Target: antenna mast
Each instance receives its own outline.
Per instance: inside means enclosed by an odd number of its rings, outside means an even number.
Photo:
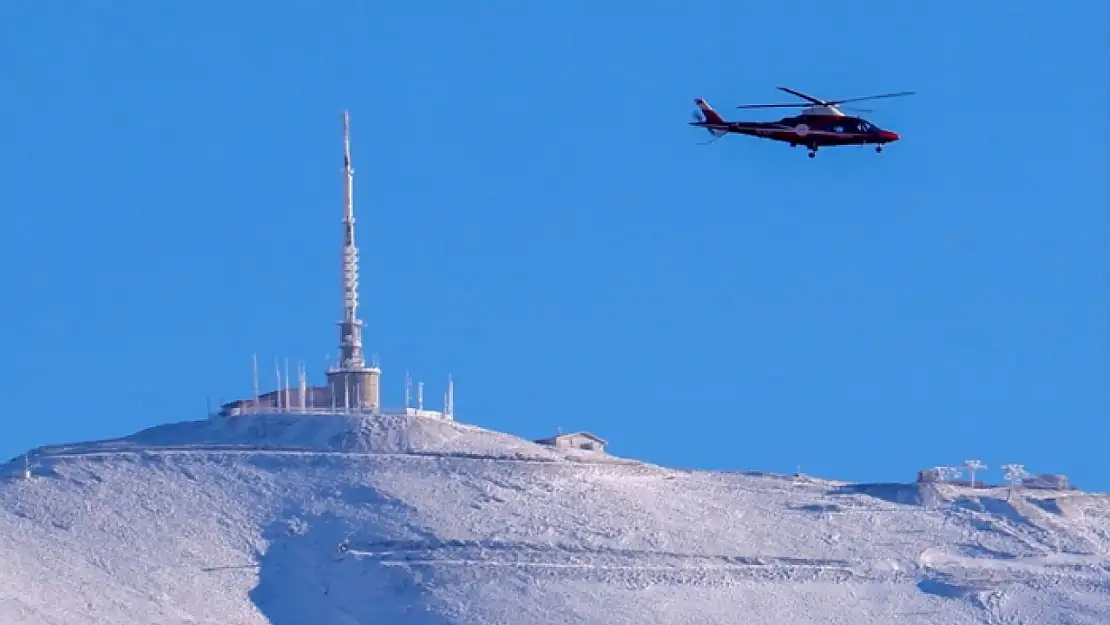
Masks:
[[[407,411],[411,406],[411,378],[407,369],[405,374],[404,401],[404,407]]]
[[[308,388],[307,383],[307,372],[304,363],[298,363],[298,381],[299,407],[302,412],[306,411],[307,407],[307,392]]]
[[[253,376],[252,380],[253,384],[253,400],[252,409],[257,409],[260,393],[257,354],[252,354],[253,372]]]
[[[364,356],[362,338],[363,322],[358,318],[359,256],[355,241],[355,223],[353,201],[353,174],[349,119],[349,112],[343,111],[343,146],[344,204],[343,223],[344,235],[341,256],[341,275],[343,316],[339,324],[340,352],[338,361],[327,373],[332,396],[335,400],[342,399],[345,410],[349,411],[351,406],[366,407],[372,414],[377,414],[380,404],[380,369],[375,365],[368,367]]]
[[[448,381],[447,388],[445,392],[444,403],[444,417],[453,420],[454,414],[454,387],[452,375],[448,375]]]
[[[290,387],[289,364],[288,358],[285,358],[284,363],[284,384],[283,388],[284,400],[284,405],[286,410],[290,409],[292,405],[290,401]]]
[[[364,369],[365,363],[362,351],[361,330],[362,322],[357,318],[358,296],[358,252],[355,242],[355,221],[353,203],[353,173],[349,125],[349,113],[345,111],[343,121],[344,150],[345,202],[344,221],[344,244],[342,252],[343,320],[341,324],[341,346],[340,369]]]

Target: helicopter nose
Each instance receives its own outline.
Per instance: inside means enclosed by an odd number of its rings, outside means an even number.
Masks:
[[[889,131],[884,130],[879,133],[881,139],[885,141],[890,142],[898,141],[900,138],[899,134]]]

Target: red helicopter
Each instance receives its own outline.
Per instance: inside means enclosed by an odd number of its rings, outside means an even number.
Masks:
[[[693,101],[699,109],[693,113],[694,121],[689,124],[705,129],[715,138],[705,143],[711,143],[729,133],[740,134],[789,143],[790,147],[801,145],[808,147],[808,157],[814,158],[819,147],[874,144],[876,152],[881,152],[885,144],[900,140],[900,135],[891,131],[882,129],[861,117],[847,115],[837,108],[839,104],[875,99],[911,95],[916,92],[901,92],[830,101],[825,101],[780,85],[778,89],[808,101],[810,104],[754,104],[737,106],[742,109],[763,108],[803,108],[800,114],[772,122],[726,121],[703,99],[697,98]],[[871,112],[864,109],[854,109],[864,112]]]

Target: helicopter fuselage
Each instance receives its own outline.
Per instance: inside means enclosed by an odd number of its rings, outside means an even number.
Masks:
[[[775,122],[746,121],[690,122],[693,125],[720,132],[740,134],[814,148],[819,147],[853,145],[883,145],[901,139],[897,134],[880,128],[862,118],[843,115],[829,115],[804,113],[796,116],[785,117]]]

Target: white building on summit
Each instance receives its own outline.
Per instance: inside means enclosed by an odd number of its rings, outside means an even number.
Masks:
[[[217,415],[227,417],[250,413],[271,412],[351,412],[375,415],[383,414],[381,399],[381,370],[377,363],[367,364],[363,352],[363,322],[358,316],[359,294],[359,258],[355,240],[355,223],[349,114],[344,112],[343,119],[344,177],[345,199],[343,221],[343,242],[341,255],[342,317],[339,323],[339,359],[326,373],[327,386],[309,388],[304,367],[298,365],[296,387],[290,384],[287,362],[283,381],[280,366],[277,371],[278,390],[263,394],[259,393],[257,359],[254,364],[254,392],[251,398],[224,403]],[[453,419],[453,383],[449,377],[442,411],[425,410],[423,406],[423,382],[418,383],[417,407],[410,406],[410,381],[406,373],[405,408],[402,414],[439,417]]]
[[[589,432],[575,432],[573,433],[560,433],[552,437],[535,440],[535,443],[549,446],[559,449],[578,449],[594,451],[604,451],[607,445],[607,441]]]

